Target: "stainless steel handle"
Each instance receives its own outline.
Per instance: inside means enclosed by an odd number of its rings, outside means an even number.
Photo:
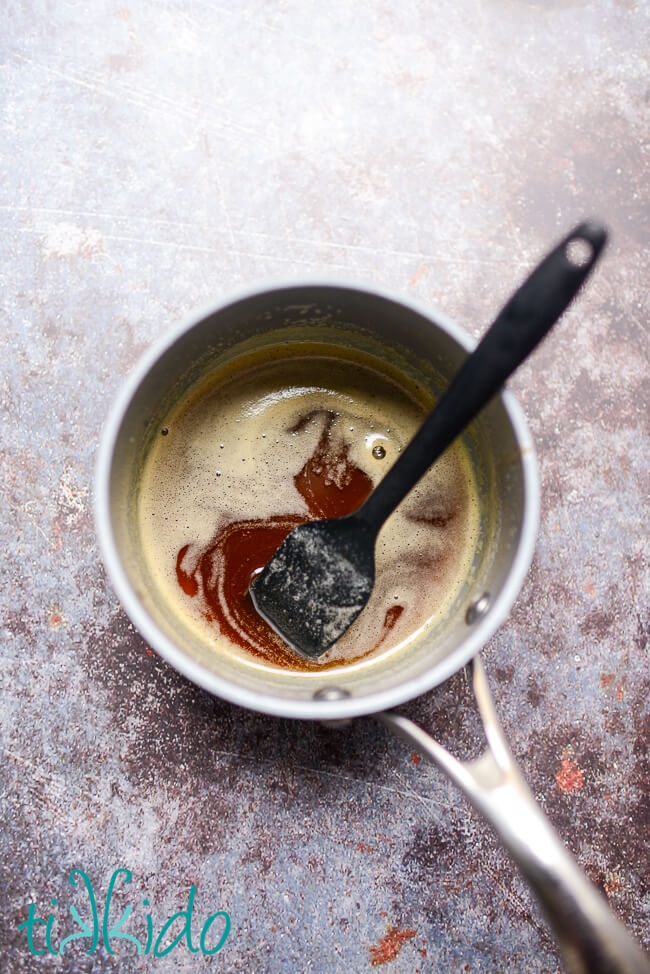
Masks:
[[[491,825],[512,856],[538,898],[556,935],[568,970],[573,974],[650,974],[650,962],[623,925],[610,910],[604,898],[582,872],[534,800],[515,763],[498,720],[482,664],[477,656],[472,663],[473,685],[488,744],[486,751],[476,760],[464,763],[455,758],[422,729],[409,720],[393,712],[378,713],[375,718],[406,740],[447,774]]]

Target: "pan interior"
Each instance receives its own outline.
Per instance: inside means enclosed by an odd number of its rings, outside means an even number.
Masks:
[[[520,545],[525,502],[525,482],[522,447],[503,399],[496,399],[469,428],[462,440],[477,491],[479,527],[476,548],[453,599],[439,618],[396,651],[380,653],[350,665],[294,671],[265,665],[236,652],[218,652],[175,607],[161,586],[144,551],[138,513],[139,490],[149,454],[173,410],[217,370],[238,370],[242,364],[263,355],[297,355],[335,347],[342,358],[380,362],[383,371],[398,378],[401,384],[418,389],[421,401],[438,398],[466,354],[455,328],[437,323],[413,308],[377,295],[345,288],[316,286],[284,289],[229,304],[181,332],[161,351],[133,392],[120,417],[112,456],[109,497],[111,526],[121,575],[117,589],[131,617],[152,645],[175,666],[212,692],[258,709],[301,716],[317,716],[306,711],[315,695],[334,689],[352,700],[360,713],[374,708],[372,702],[398,686],[410,697],[445,678],[475,652],[480,626],[468,626],[468,608],[486,591],[494,605],[508,578]]]

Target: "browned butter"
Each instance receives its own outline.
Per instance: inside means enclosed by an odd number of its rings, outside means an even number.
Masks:
[[[331,668],[395,650],[434,623],[450,604],[469,571],[477,540],[479,516],[476,488],[469,459],[461,442],[449,448],[381,529],[376,550],[377,573],[374,594],[354,625],[319,661],[306,661],[293,652],[254,610],[248,591],[251,581],[292,529],[307,520],[348,514],[357,509],[410,441],[433,403],[411,383],[399,380],[371,356],[340,358],[335,349],[307,347],[250,358],[239,367],[216,371],[170,413],[145,463],[139,495],[139,525],[147,560],[164,597],[216,649],[265,665],[297,670]]]

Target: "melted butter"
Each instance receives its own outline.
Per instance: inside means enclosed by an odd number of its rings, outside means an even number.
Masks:
[[[250,582],[292,528],[308,519],[339,516],[357,509],[415,433],[431,405],[373,365],[322,355],[293,356],[262,361],[239,372],[216,373],[165,418],[166,435],[158,437],[145,463],[139,495],[139,525],[147,561],[163,598],[219,653],[235,655],[254,664],[298,670],[321,670],[374,658],[399,649],[443,615],[470,571],[480,517],[470,463],[460,442],[451,447],[433,467],[381,529],[376,552],[377,574],[372,599],[351,628],[319,661],[306,661],[294,654],[255,612],[247,592]]]

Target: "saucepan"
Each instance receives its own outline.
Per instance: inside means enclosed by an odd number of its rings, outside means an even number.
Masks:
[[[478,653],[507,616],[525,578],[533,554],[539,518],[540,492],[535,451],[524,416],[511,393],[502,390],[466,432],[464,442],[474,468],[481,499],[481,532],[474,560],[444,617],[399,653],[354,667],[291,672],[243,664],[240,658],[215,653],[158,591],[144,552],[137,519],[138,492],[146,453],[173,405],[212,369],[253,349],[280,347],[292,342],[315,342],[381,358],[437,397],[474,345],[473,340],[446,316],[383,290],[340,281],[305,281],[268,284],[242,292],[198,313],[173,328],[144,355],[120,393],[105,427],[98,455],[95,498],[97,534],[108,573],[117,594],[134,625],[161,656],[193,682],[221,698],[263,713],[340,725],[356,717],[371,716],[402,737],[447,774],[493,827],[538,897],[559,942],[568,969],[573,972],[648,972],[650,967],[642,952],[564,847],[532,797],[517,768],[500,727]],[[486,735],[486,750],[478,760],[463,763],[393,708],[433,688],[466,664],[471,665],[474,690]]]

